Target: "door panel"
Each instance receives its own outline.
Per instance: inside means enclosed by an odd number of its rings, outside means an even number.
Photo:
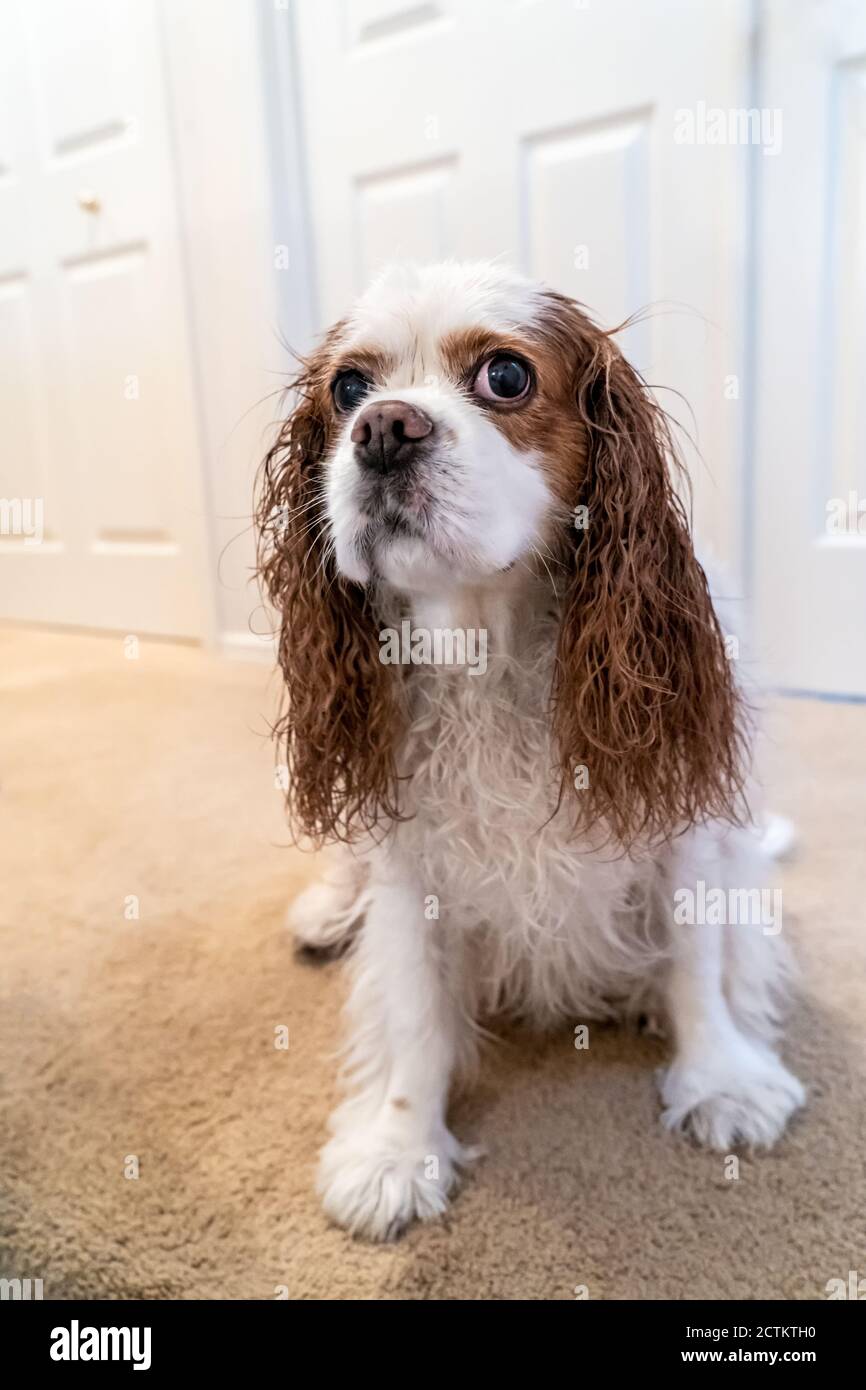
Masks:
[[[607,325],[619,324],[651,299],[649,247],[645,231],[649,221],[650,110],[619,116],[527,141],[524,151],[526,240],[523,260],[529,273],[588,295],[594,314]],[[633,330],[623,343],[636,365],[648,370],[648,330],[644,324],[641,336]],[[570,246],[566,233],[569,228],[580,228],[581,242]]]
[[[766,7],[762,85],[766,105],[784,112],[784,138],[781,156],[762,162],[757,466],[755,556],[761,639],[776,683],[787,688],[866,696],[866,275],[866,10],[848,0],[792,5],[772,0]]]
[[[0,491],[10,516],[16,502],[37,500],[43,512],[42,542],[8,520],[0,537],[0,613],[9,617],[199,637],[207,627],[204,516],[175,197],[155,0],[33,0],[0,9],[0,84],[10,92],[9,108],[0,115],[0,332],[6,442],[0,472]]]

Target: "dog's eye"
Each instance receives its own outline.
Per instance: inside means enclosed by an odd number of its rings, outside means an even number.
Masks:
[[[332,392],[336,407],[342,412],[350,412],[358,406],[370,390],[370,383],[359,371],[349,370],[338,375],[332,384]]]
[[[528,394],[531,383],[530,371],[526,364],[519,358],[504,353],[495,355],[483,363],[475,379],[473,387],[475,393],[485,400],[514,403],[522,399]]]

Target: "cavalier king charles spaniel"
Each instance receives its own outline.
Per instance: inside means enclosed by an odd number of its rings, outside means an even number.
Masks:
[[[487,1020],[506,1013],[545,1026],[622,1018],[666,1020],[673,1058],[659,1079],[663,1123],[717,1149],[773,1143],[805,1095],[774,1049],[788,967],[778,919],[759,909],[768,892],[768,856],[749,810],[752,725],[725,641],[731,625],[712,599],[676,485],[681,471],[667,417],[613,340],[573,300],[496,265],[448,263],[386,270],[301,366],[293,407],[264,463],[258,506],[261,577],[280,622],[279,653],[287,701],[276,729],[288,771],[288,807],[297,834],[325,851],[318,880],[294,903],[290,917],[299,944],[323,951],[353,941],[345,1092],[321,1158],[318,1184],[327,1214],[351,1232],[381,1241],[444,1211],[459,1171],[474,1155],[447,1127],[451,1081],[470,1067]]]

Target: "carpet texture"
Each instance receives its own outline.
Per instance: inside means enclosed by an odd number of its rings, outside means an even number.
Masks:
[[[415,1228],[395,1246],[370,1248],[327,1226],[313,1194],[313,1166],[333,1097],[345,973],[339,962],[317,967],[297,960],[281,921],[286,903],[310,876],[312,860],[288,848],[266,726],[276,684],[264,667],[223,662],[194,648],[146,642],[131,660],[121,638],[0,630],[2,869],[2,1269],[3,1276],[43,1278],[45,1298],[273,1298],[281,1288],[292,1298],[573,1299],[579,1285],[595,1298],[824,1298],[826,1281],[866,1269],[866,1030],[863,910],[866,707],[783,702],[773,711],[770,783],[773,807],[797,820],[802,848],[783,874],[785,923],[804,965],[803,995],[790,1018],[786,1055],[810,1089],[810,1104],[772,1155],[740,1158],[738,1179],[727,1179],[724,1156],[705,1154],[661,1131],[652,1072],[667,1056],[664,1043],[594,1027],[589,1050],[575,1051],[570,1026],[544,1040],[512,1031],[486,1057],[478,1084],[453,1106],[456,1133],[487,1148],[443,1224]],[[280,1027],[288,1028],[288,1048],[274,1047]]]

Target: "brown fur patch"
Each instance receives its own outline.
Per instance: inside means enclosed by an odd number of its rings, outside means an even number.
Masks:
[[[574,506],[585,454],[585,433],[574,407],[574,388],[573,353],[563,351],[554,334],[547,333],[543,326],[528,326],[524,335],[505,335],[482,329],[471,329],[449,335],[442,345],[442,354],[452,378],[470,390],[480,365],[494,353],[513,353],[529,363],[533,373],[534,389],[525,403],[500,406],[475,398],[475,402],[517,451],[540,455],[554,494],[568,507]]]
[[[666,415],[609,335],[592,323],[574,302],[551,292],[539,329],[553,357],[571,365],[573,407],[585,438],[572,461],[561,449],[547,460],[562,499],[585,507],[589,523],[584,531],[569,525],[561,531],[560,552],[568,572],[552,693],[553,722],[561,753],[562,794],[574,798],[574,765],[588,766],[590,787],[576,793],[584,824],[604,823],[619,846],[663,841],[710,817],[741,823],[749,816],[743,791],[749,767],[745,715],[703,571],[695,556],[685,509],[673,483],[682,467]]]
[[[395,359],[375,347],[363,345],[344,350],[337,349],[329,361],[329,381],[340,371],[357,370],[375,384],[383,382],[390,371],[394,371]]]

